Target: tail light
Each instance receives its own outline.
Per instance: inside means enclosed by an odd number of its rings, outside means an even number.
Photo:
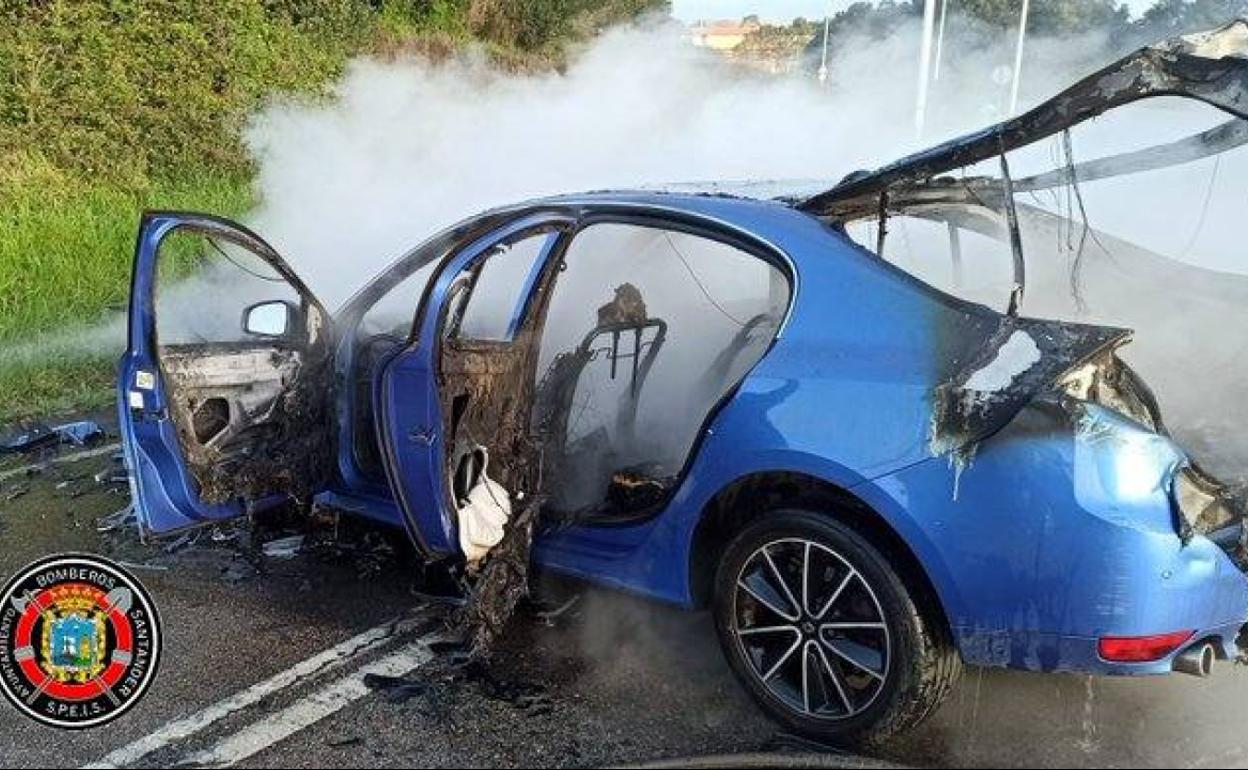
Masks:
[[[1136,637],[1102,637],[1098,643],[1098,652],[1102,660],[1125,663],[1152,662],[1164,658],[1176,650],[1194,635],[1192,629],[1156,635]]]

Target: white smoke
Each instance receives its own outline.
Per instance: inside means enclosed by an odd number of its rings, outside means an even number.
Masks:
[[[279,249],[332,310],[385,265],[441,227],[495,205],[564,192],[710,180],[808,180],[803,189],[822,190],[855,169],[867,168],[1000,118],[1008,89],[998,70],[1013,58],[1008,39],[989,49],[950,36],[945,43],[941,78],[933,84],[926,134],[916,136],[913,117],[919,29],[917,22],[897,27],[887,39],[846,39],[830,51],[831,81],[823,86],[806,70],[779,77],[753,72],[691,45],[678,24],[652,23],[614,29],[573,53],[567,71],[521,75],[499,72],[477,51],[440,63],[414,58],[392,62],[355,60],[327,99],[309,102],[278,95],[249,122],[245,137],[259,169],[256,185],[260,204],[245,220]],[[1024,102],[1038,102],[1104,59],[1102,37],[1093,32],[1070,40],[1032,39],[1023,85]],[[28,358],[44,348],[98,352],[101,346],[120,350],[124,321],[115,320],[88,335],[50,332],[18,357]],[[218,291],[203,292],[193,280],[160,299],[185,320]],[[173,337],[199,329],[182,329],[170,312],[161,314]]]
[[[621,28],[607,33],[575,56],[566,73],[504,74],[492,69],[483,57],[469,55],[444,63],[355,61],[327,103],[275,102],[253,119],[246,136],[258,163],[261,206],[252,218],[254,226],[291,260],[332,309],[392,259],[440,227],[490,207],[546,194],[706,180],[820,179],[832,184],[850,171],[883,163],[911,150],[999,118],[1005,87],[991,76],[995,67],[1011,60],[1008,44],[991,51],[961,47],[948,40],[942,78],[934,84],[928,134],[915,135],[913,115],[918,24],[900,28],[884,41],[848,40],[832,53],[833,80],[824,88],[808,73],[777,77],[753,73],[689,44],[675,25]],[[1032,50],[1039,61],[1023,92],[1034,99],[1048,95],[1087,68],[1089,56],[1072,56],[1072,50],[1101,50],[1092,35],[1072,41],[1036,41]]]

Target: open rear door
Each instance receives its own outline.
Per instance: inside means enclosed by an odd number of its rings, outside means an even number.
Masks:
[[[429,558],[462,554],[453,486],[449,475],[478,445],[490,452],[489,476],[510,491],[531,489],[515,451],[522,432],[527,432],[532,383],[530,367],[533,346],[522,328],[529,317],[529,302],[562,231],[572,220],[545,212],[510,223],[450,254],[434,275],[417,316],[414,340],[382,364],[375,395],[380,443],[389,481],[402,507],[411,537]]]
[[[162,533],[234,517],[290,498],[307,499],[326,482],[332,454],[328,416],[330,334],[329,317],[321,304],[267,243],[240,225],[208,215],[172,212],[145,213],[137,241],[129,308],[128,348],[119,366],[118,392],[121,432],[138,518],[145,533]]]

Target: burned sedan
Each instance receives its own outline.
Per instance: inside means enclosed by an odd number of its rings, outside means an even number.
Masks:
[[[155,211],[143,219],[132,285],[129,345],[118,376],[125,449],[142,529],[154,535],[217,522],[294,498],[405,528],[421,554],[489,581],[492,565],[521,556],[538,567],[691,608],[710,607],[727,661],[770,716],[806,736],[876,744],[924,719],[948,693],[964,664],[1119,675],[1208,672],[1213,660],[1239,657],[1248,610],[1244,514],[1233,436],[1195,417],[1201,405],[1227,412],[1242,387],[1242,345],[1195,353],[1194,339],[1248,300],[1244,279],[1187,266],[1113,226],[1095,186],[1232,154],[1248,140],[1248,23],[1142,49],[1020,117],[805,197],[766,200],[689,192],[600,192],[538,200],[473,217],[414,248],[331,315],[273,250],[248,229],[207,215]],[[1106,155],[1079,133],[1133,106],[1164,97],[1217,115],[1214,125]],[[1170,392],[1181,393],[1177,422],[1163,415]],[[1139,336],[1108,321],[1135,318]],[[1167,318],[1151,348],[1147,330]],[[1186,285],[1201,301],[1177,299]]]

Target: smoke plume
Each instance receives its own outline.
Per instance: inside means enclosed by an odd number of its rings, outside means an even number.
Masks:
[[[959,48],[951,38],[946,44],[947,61],[933,91],[926,135],[916,136],[913,117],[918,25],[900,28],[887,40],[848,40],[831,54],[832,80],[824,86],[804,71],[785,78],[754,73],[690,45],[674,25],[644,25],[611,31],[577,54],[566,73],[507,74],[492,70],[484,58],[470,54],[438,64],[414,59],[395,62],[356,60],[328,102],[309,104],[276,101],[253,119],[246,137],[259,165],[260,207],[252,223],[299,268],[332,308],[385,264],[440,227],[487,208],[545,194],[707,180],[825,180],[830,185],[851,171],[876,165],[924,145],[999,118],[1007,88],[991,73],[1012,58],[1008,44],[993,50]],[[1025,82],[1024,97],[1043,98],[1096,60],[1104,45],[1091,33],[1084,39],[1033,43],[1034,75]],[[1096,53],[1072,57],[1073,49]]]

